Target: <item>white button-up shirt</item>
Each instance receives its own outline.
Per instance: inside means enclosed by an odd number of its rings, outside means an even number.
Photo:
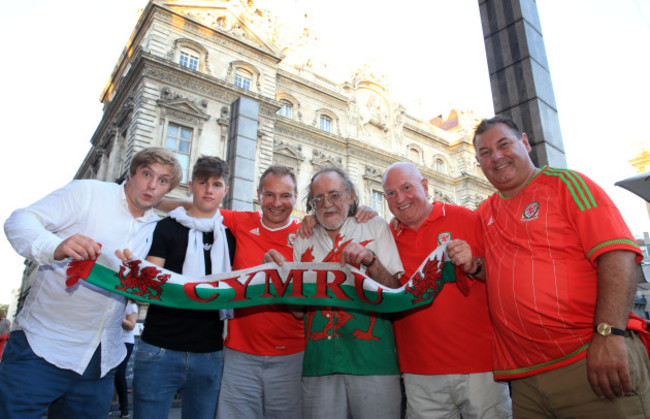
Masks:
[[[101,343],[101,376],[119,364],[127,353],[123,342],[121,322],[125,312],[126,299],[82,281],[70,289],[66,289],[66,271],[69,260],[55,261],[53,256],[56,248],[63,240],[77,233],[87,236],[102,244],[102,251],[107,252],[127,248],[131,249],[136,258],[144,258],[148,253],[155,224],[159,217],[150,209],[142,217],[135,219],[129,211],[123,185],[92,180],[76,180],[29,206],[15,211],[5,222],[5,232],[9,241],[18,253],[40,265],[23,308],[16,318],[13,330],[23,330],[33,351],[48,362],[60,368],[67,369],[83,374],[99,344]]]

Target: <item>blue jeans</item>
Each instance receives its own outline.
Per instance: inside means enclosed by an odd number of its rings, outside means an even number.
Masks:
[[[140,339],[135,349],[135,360],[133,386],[134,419],[152,419],[167,418],[175,395],[180,389],[182,401],[182,419],[215,419],[223,366],[223,360],[222,351],[206,353],[198,353],[174,351],[148,344]]]
[[[110,408],[113,392],[114,370],[100,378],[101,347],[97,348],[83,375],[80,375],[73,371],[59,368],[37,356],[30,347],[23,331],[18,330],[11,333],[0,364],[0,417],[4,419],[41,419],[49,408],[48,418],[106,418]]]
[[[119,401],[119,405],[121,413],[128,412],[129,408],[128,393],[127,372],[127,368],[130,357],[134,347],[134,343],[124,343],[127,350],[127,354],[125,358],[119,366],[117,367],[115,375],[115,385]]]

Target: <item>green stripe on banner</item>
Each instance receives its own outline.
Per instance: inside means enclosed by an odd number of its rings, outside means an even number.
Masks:
[[[281,266],[270,263],[247,269],[198,278],[192,278],[177,274],[140,260],[121,263],[106,249],[97,261],[70,262],[68,270],[69,278],[76,277],[107,290],[138,301],[175,308],[215,310],[227,308],[238,308],[272,304],[330,306],[378,312],[398,312],[431,303],[446,284],[456,282],[454,266],[447,258],[445,245],[441,245],[425,259],[419,269],[405,285],[397,289],[384,287],[349,265],[341,267],[339,263],[308,263],[298,262],[286,263]]]

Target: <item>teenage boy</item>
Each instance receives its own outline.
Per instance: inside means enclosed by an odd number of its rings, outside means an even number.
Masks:
[[[29,206],[15,211],[5,223],[5,234],[18,253],[40,265],[34,277],[29,295],[16,321],[0,365],[0,418],[40,418],[52,403],[57,402],[50,410],[50,417],[97,417],[100,412],[109,412],[113,391],[114,369],[126,355],[122,337],[122,319],[125,312],[126,298],[81,281],[71,289],[66,287],[66,269],[70,260],[94,259],[100,252],[99,242],[107,249],[131,248],[137,257],[144,257],[148,252],[152,233],[159,218],[151,209],[182,179],[182,169],[173,152],[161,147],[145,148],[133,156],[127,181],[121,185],[93,180],[76,180]]]
[[[133,389],[134,393],[134,416],[139,419],[167,417],[175,394],[180,390],[182,399],[182,416],[186,418],[215,418],[223,365],[222,351],[223,343],[223,324],[217,310],[198,310],[180,309],[151,305],[146,316],[143,334],[135,352],[135,363]],[[156,227],[150,252],[146,260],[169,270],[192,277],[228,272],[231,268],[235,242],[231,233],[222,224],[223,219],[218,208],[228,189],[227,182],[229,170],[227,163],[216,157],[203,156],[198,159],[193,169],[192,180],[188,185],[193,197],[193,204],[187,211],[181,206],[172,211]]]

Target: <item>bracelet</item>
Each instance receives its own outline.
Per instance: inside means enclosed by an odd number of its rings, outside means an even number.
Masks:
[[[377,262],[377,257],[375,253],[372,250],[368,249],[371,253],[372,254],[372,258],[370,262],[367,264],[363,264],[367,267],[365,268],[368,269]]]
[[[468,274],[469,276],[473,277],[479,274],[481,271],[483,267],[483,264],[480,258],[476,258],[476,259],[478,266],[475,271],[475,272]]]

